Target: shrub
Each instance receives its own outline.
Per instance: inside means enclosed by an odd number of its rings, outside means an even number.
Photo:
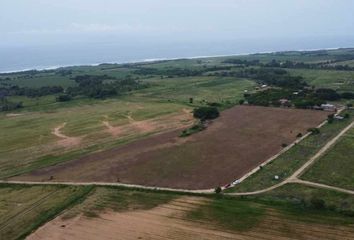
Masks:
[[[214,119],[220,116],[218,109],[215,107],[200,107],[195,109],[194,108],[193,115],[194,117],[199,119],[203,121],[206,120],[210,119]]]
[[[217,187],[216,187],[214,191],[215,191],[216,194],[220,194],[222,191],[221,187],[219,186]]]
[[[311,202],[311,207],[318,210],[325,209],[325,201],[321,199],[314,197],[312,199],[311,197],[310,204]]]
[[[62,102],[69,101],[73,98],[71,96],[67,94],[62,94],[64,95],[59,95],[56,99],[57,102]]]
[[[327,121],[329,124],[333,123],[334,119],[334,114],[329,114],[331,115],[328,115]]]
[[[239,104],[242,105],[244,104],[245,100],[241,99],[240,101],[239,99]]]
[[[313,133],[311,134],[319,134],[320,132],[321,131],[317,128],[310,128],[306,131]]]
[[[301,138],[303,136],[302,133],[298,133],[297,136],[297,138]]]
[[[199,123],[192,126],[192,127],[185,130],[181,133],[180,137],[186,137],[198,132],[199,132],[205,129],[206,128],[203,123]]]

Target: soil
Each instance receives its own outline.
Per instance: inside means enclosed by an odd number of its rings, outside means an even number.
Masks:
[[[227,184],[239,178],[281,150],[283,144],[291,144],[299,133],[305,134],[308,128],[316,126],[326,119],[328,113],[321,111],[302,110],[248,106],[237,106],[223,112],[219,118],[210,123],[206,130],[185,138],[180,138],[181,129],[156,135],[105,151],[98,152],[54,166],[36,170],[28,174],[12,178],[11,180],[46,181],[49,176],[54,176],[57,181],[80,182],[118,182],[144,185],[185,189],[208,189]]]
[[[115,239],[119,240],[142,239],[148,240],[149,239],[192,240],[196,239],[209,240],[219,239],[222,240],[256,240],[261,239],[268,240],[313,239],[354,239],[354,230],[352,226],[332,226],[301,222],[289,219],[285,219],[277,212],[270,210],[257,226],[245,231],[233,231],[225,229],[214,223],[206,222],[202,220],[198,221],[192,221],[188,219],[186,213],[202,204],[204,204],[205,200],[197,197],[182,197],[167,204],[161,205],[155,208],[148,210],[140,210],[124,212],[119,212],[107,211],[94,218],[91,218],[80,215],[74,218],[65,220],[60,216],[41,227],[27,238],[29,240],[42,240],[46,239],[57,240],[102,240]]]

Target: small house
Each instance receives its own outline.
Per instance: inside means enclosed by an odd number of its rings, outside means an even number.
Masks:
[[[337,110],[335,105],[331,104],[321,104],[321,108],[325,111],[327,111],[336,112]]]

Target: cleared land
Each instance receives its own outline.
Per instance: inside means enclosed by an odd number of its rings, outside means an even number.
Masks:
[[[294,141],[299,133],[305,134],[308,128],[316,126],[326,118],[327,112],[248,106],[238,106],[223,112],[220,118],[211,123],[207,129],[188,138],[178,138],[180,131],[169,132],[151,137],[117,148],[92,154],[75,160],[54,166],[34,171],[28,174],[12,178],[14,180],[46,181],[53,176],[55,181],[100,182],[118,182],[139,184],[153,186],[170,187],[190,189],[205,189],[228,183],[240,177],[282,149],[282,144],[289,144]]]
[[[314,165],[301,177],[302,179],[325,184],[344,188],[354,190],[354,129],[352,129],[348,132],[347,132],[337,144],[320,159],[316,161]]]
[[[302,215],[286,210],[272,208],[266,205],[250,201],[243,201],[238,199],[208,198],[189,196],[179,196],[168,194],[120,191],[114,189],[98,188],[86,200],[40,228],[27,238],[31,240],[55,239],[79,239],[177,239],[245,239],[249,240],[258,239],[354,239],[354,229],[351,221],[346,221],[333,214],[326,215],[321,213],[300,211]],[[145,200],[149,199],[150,203]]]

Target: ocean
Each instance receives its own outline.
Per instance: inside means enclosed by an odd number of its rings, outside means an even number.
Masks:
[[[155,59],[164,59],[187,58],[199,56],[209,56],[232,55],[263,52],[285,51],[292,50],[302,50],[323,49],[345,47],[354,47],[354,38],[343,38],[339,39],[333,38],[320,39],[312,38],[300,40],[289,39],[266,41],[263,39],[255,39],[251,41],[245,40],[206,41],[194,42],[183,41],[159,42],[146,42],[142,41],[122,42],[117,41],[96,43],[50,44],[23,46],[0,46],[0,72],[9,72],[34,69],[38,70],[56,68],[64,66],[83,65],[93,65],[103,63],[118,63],[137,62]]]

